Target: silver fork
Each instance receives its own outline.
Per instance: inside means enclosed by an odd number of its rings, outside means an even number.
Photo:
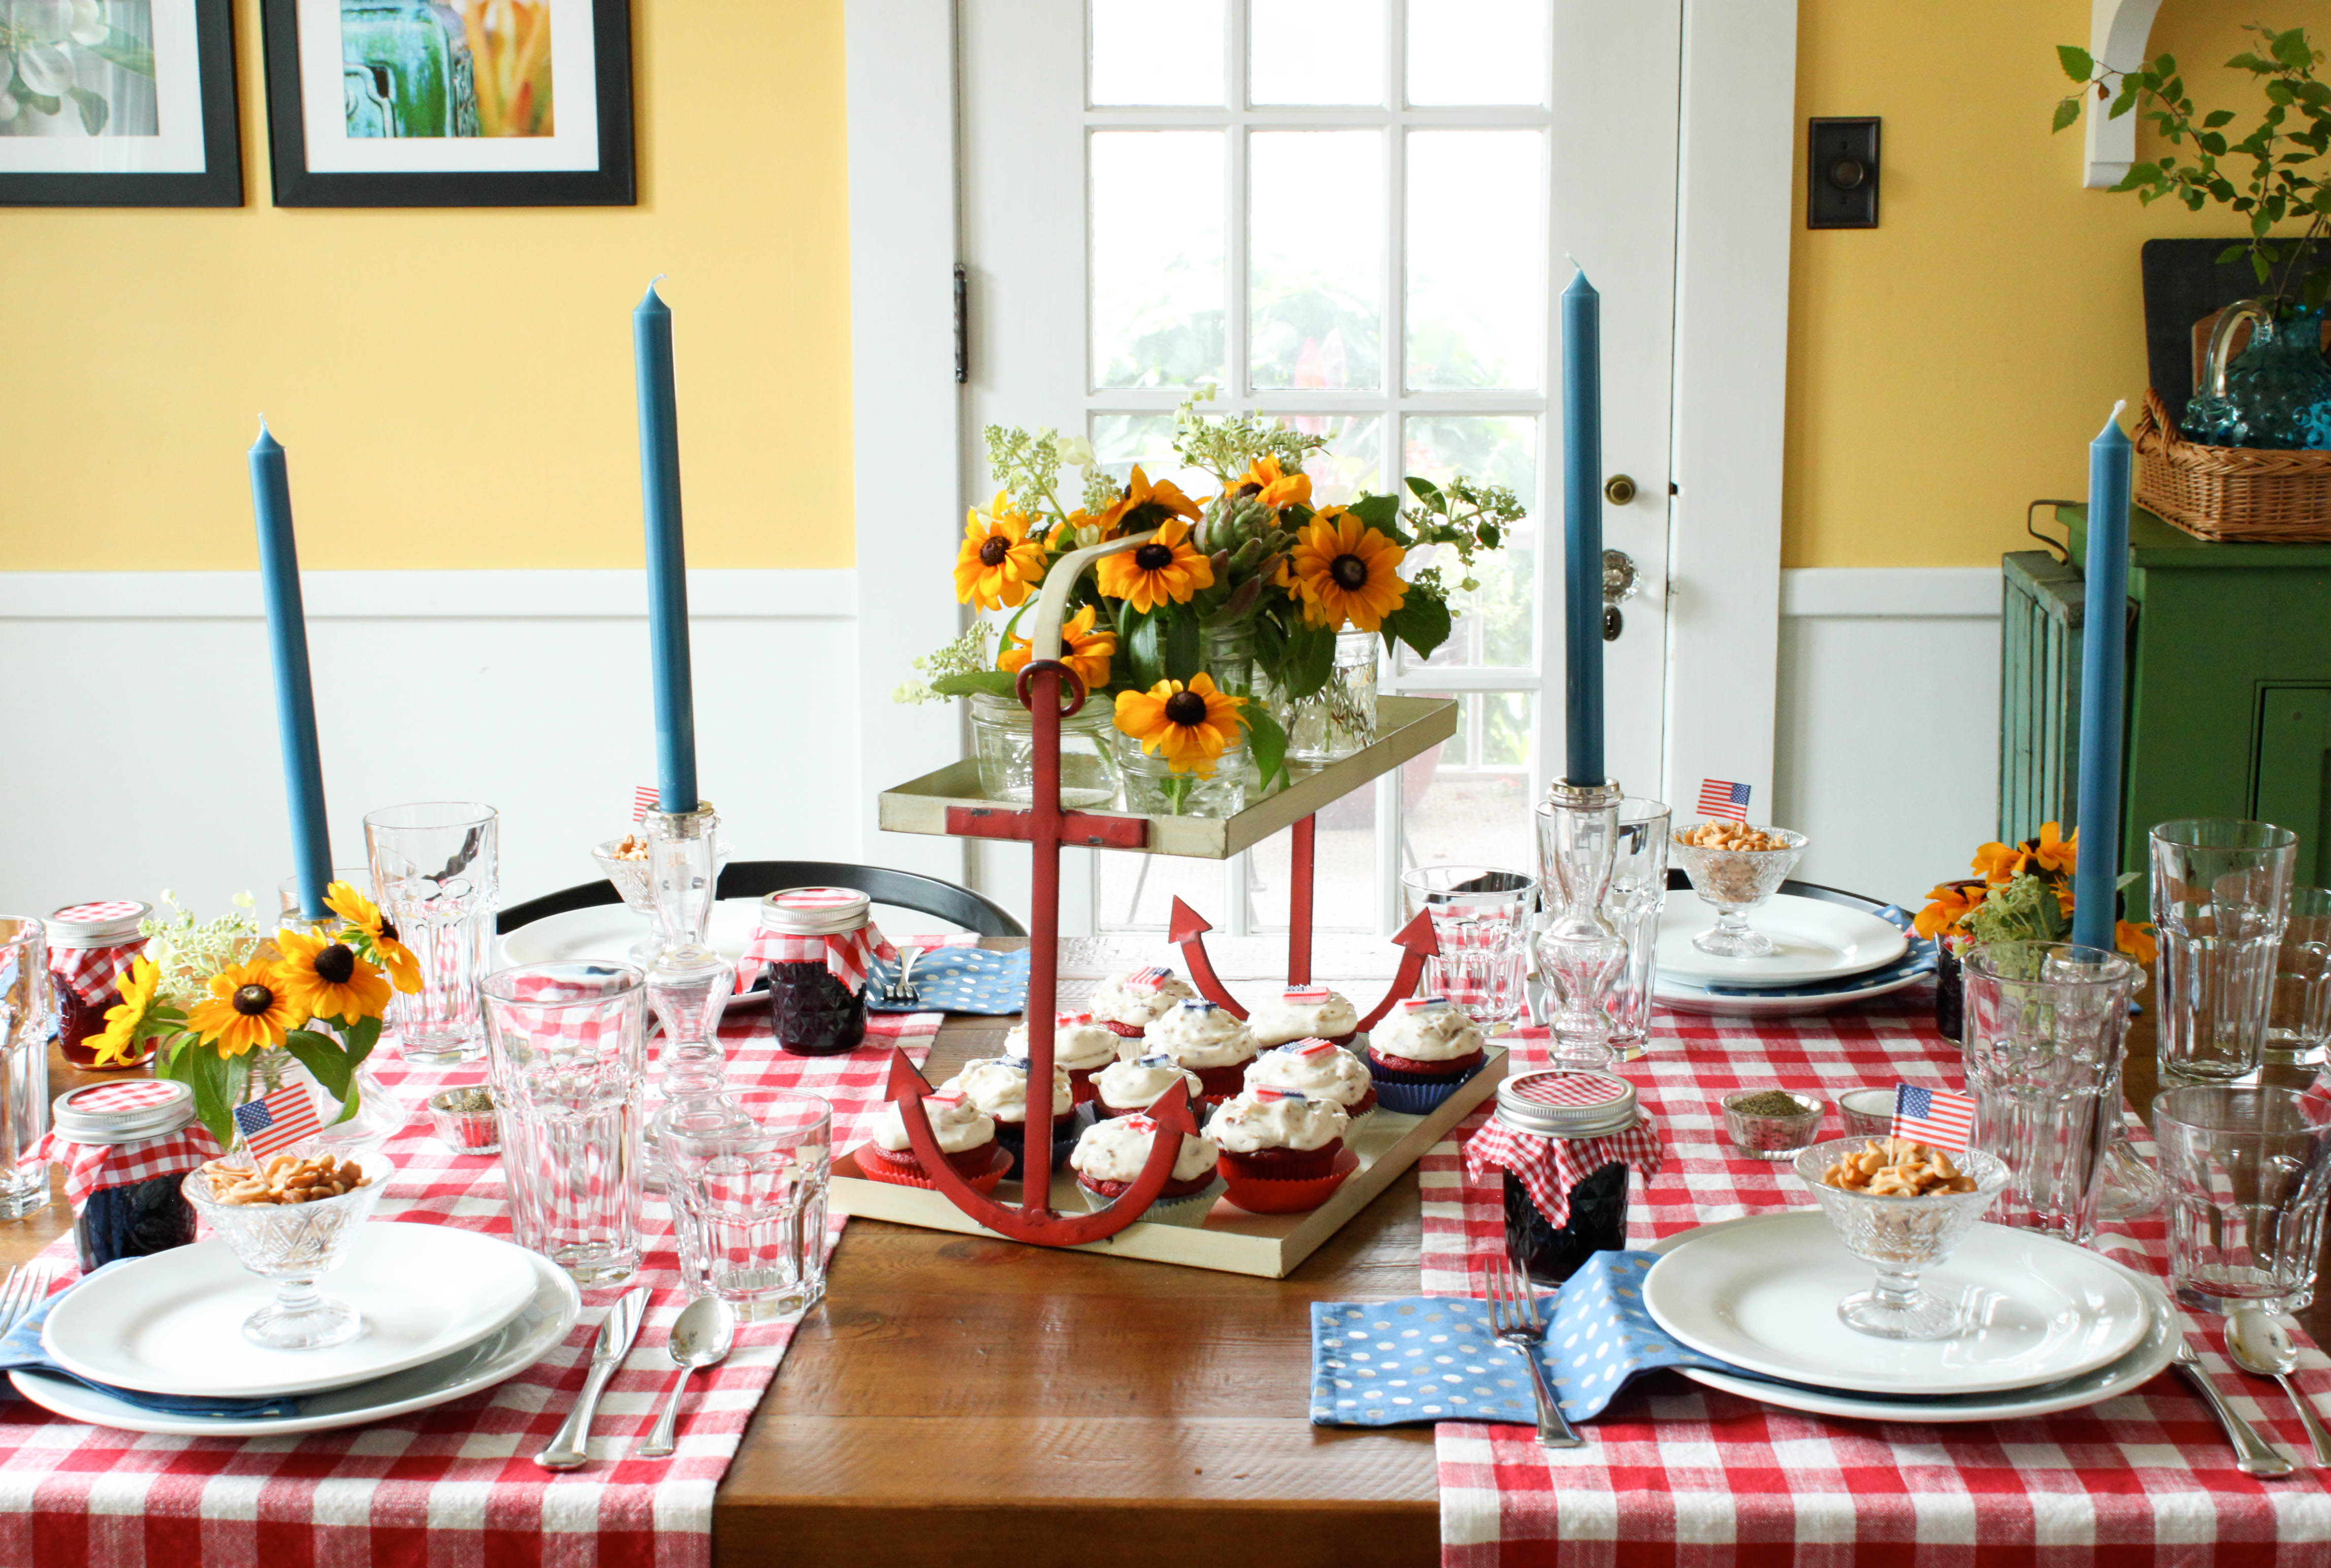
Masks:
[[[0,1336],[11,1332],[33,1308],[44,1299],[54,1278],[47,1266],[35,1263],[20,1266],[10,1270],[5,1280],[0,1282]]]
[[[1543,1448],[1568,1448],[1583,1446],[1583,1441],[1565,1420],[1537,1352],[1546,1327],[1539,1319],[1537,1298],[1527,1277],[1505,1257],[1492,1256],[1485,1270],[1492,1331],[1496,1339],[1518,1350],[1530,1373],[1537,1411],[1537,1443]]]
[[[916,961],[928,950],[911,946],[904,952],[897,978],[885,987],[885,999],[890,1004],[918,1005],[921,1000],[919,989],[911,983],[911,972]]]

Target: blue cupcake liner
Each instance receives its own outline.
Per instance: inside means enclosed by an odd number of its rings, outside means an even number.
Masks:
[[[1219,1175],[1198,1193],[1182,1198],[1155,1202],[1141,1216],[1141,1222],[1172,1224],[1190,1228],[1201,1227],[1215,1202],[1226,1192],[1226,1184]],[[1111,1200],[1106,1199],[1079,1183],[1078,1191],[1089,1212],[1099,1212],[1110,1206]]]
[[[1074,1107],[1069,1115],[1055,1118],[1056,1134],[1053,1141],[1051,1167],[1055,1174],[1063,1169],[1080,1136],[1094,1121],[1093,1101]],[[1013,1159],[1004,1179],[1016,1182],[1021,1178],[1024,1150],[1024,1124],[998,1121],[996,1125],[996,1138],[1010,1153]]]
[[[1394,1076],[1378,1070],[1373,1060],[1367,1061],[1381,1108],[1399,1114],[1422,1116],[1429,1114],[1487,1066],[1486,1055],[1460,1076],[1448,1079],[1422,1080]]]

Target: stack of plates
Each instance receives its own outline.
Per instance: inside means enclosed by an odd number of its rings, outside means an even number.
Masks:
[[[550,916],[501,935],[498,967],[565,961],[634,962],[633,949],[652,935],[652,921],[619,903],[581,908]],[[708,942],[723,957],[733,963],[740,961],[758,926],[758,898],[725,898],[715,902],[709,923]],[[766,1004],[769,993],[756,983],[756,989],[731,1000],[729,1008]]]
[[[1660,919],[1653,998],[1665,1006],[1691,1012],[1770,1015],[1822,1012],[1891,993],[1914,984],[1935,969],[1933,943],[1909,936],[1909,917],[1898,908],[1829,889],[1809,889],[1805,893],[1784,891],[1748,913],[1750,925],[1775,943],[1776,952],[1759,958],[1721,958],[1700,952],[1691,939],[1715,926],[1715,909],[1689,893],[1670,892]]]
[[[43,1343],[51,1361],[83,1379],[143,1392],[247,1402],[296,1398],[295,1414],[232,1419],[159,1412],[47,1371],[17,1369],[8,1374],[21,1394],[59,1415],[111,1428],[166,1434],[251,1436],[295,1433],[363,1424],[442,1403],[502,1382],[531,1365],[564,1339],[579,1316],[580,1297],[570,1278],[548,1259],[495,1238],[436,1224],[375,1222],[363,1226],[344,1264],[323,1279],[323,1289],[361,1311],[366,1330],[345,1345],[312,1351],[271,1351],[243,1337],[241,1321],[276,1295],[273,1285],[246,1271],[223,1240],[176,1248],[93,1276],[59,1300],[43,1325]]]
[[[1718,1222],[1668,1238],[1651,1248],[1661,1256],[1643,1278],[1644,1305],[1661,1327],[1686,1345],[1756,1375],[1679,1368],[1694,1381],[1764,1402],[1828,1416],[1871,1420],[1953,1422],[2025,1417],[2084,1406],[2133,1390],[2171,1364],[2180,1335],[2174,1310],[2156,1284],[2102,1255],[2044,1236],[1986,1223],[1975,1225],[1947,1264],[1921,1275],[1924,1288],[1963,1303],[1972,1327],[1955,1338],[1933,1342],[1889,1341],[1859,1334],[1837,1317],[1837,1302],[1872,1285],[1873,1269],[1847,1252],[1822,1211],[1799,1210]]]

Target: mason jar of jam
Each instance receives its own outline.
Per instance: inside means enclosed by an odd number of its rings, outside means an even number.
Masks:
[[[1568,1280],[1595,1251],[1625,1250],[1631,1166],[1629,1155],[1610,1142],[1635,1129],[1641,1119],[1635,1087],[1612,1074],[1542,1071],[1511,1077],[1498,1086],[1496,1118],[1518,1148],[1537,1156],[1525,1161],[1540,1177],[1562,1182],[1567,1209],[1558,1225],[1540,1206],[1528,1183],[1507,1163],[1501,1170],[1507,1249],[1535,1282],[1555,1286]]]
[[[760,908],[760,934],[771,939],[761,974],[770,993],[772,1029],[779,1047],[787,1053],[809,1056],[836,1054],[854,1050],[863,1041],[866,1027],[863,980],[874,939],[869,922],[870,900],[865,893],[849,889],[806,888],[782,890],[764,897]]]
[[[59,910],[46,918],[47,955],[59,1015],[59,1045],[66,1061],[84,1069],[113,1070],[140,1066],[152,1055],[152,1041],[138,1044],[128,1060],[98,1064],[92,1038],[105,1032],[107,1011],[120,1003],[119,978],[146,946],[138,927],[153,911],[149,904],[133,900],[109,900],[73,905]]]
[[[190,1086],[171,1079],[140,1079],[87,1085],[59,1097],[52,1105],[53,1160],[67,1166],[66,1188],[75,1211],[74,1231],[80,1268],[84,1274],[120,1259],[143,1257],[194,1241],[196,1214],[182,1191],[185,1177],[217,1152],[215,1143],[191,1126],[195,1117]]]

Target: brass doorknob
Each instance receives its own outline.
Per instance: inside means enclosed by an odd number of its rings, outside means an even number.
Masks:
[[[1603,488],[1605,497],[1610,505],[1623,506],[1630,504],[1637,494],[1637,484],[1629,475],[1618,474],[1610,478]]]

